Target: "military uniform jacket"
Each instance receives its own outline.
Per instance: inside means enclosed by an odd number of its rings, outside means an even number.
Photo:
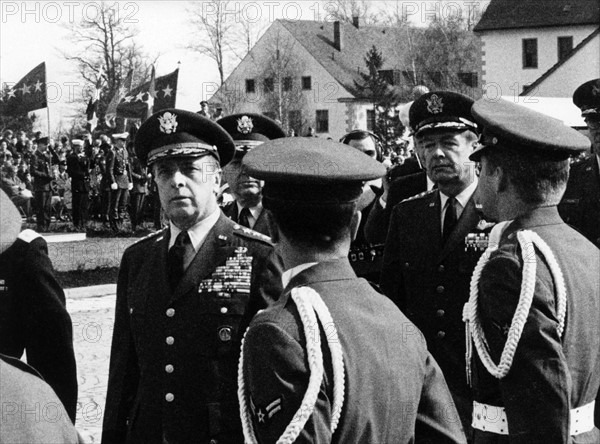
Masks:
[[[468,202],[446,244],[441,246],[440,198],[438,189],[417,196],[394,206],[384,253],[383,266],[380,284],[382,290],[423,333],[427,341],[428,349],[441,367],[464,424],[468,426],[471,422],[472,400],[470,390],[466,383],[465,372],[465,342],[462,310],[469,297],[470,278],[481,252],[465,251],[465,238],[469,233],[476,232],[480,219],[472,197]]]
[[[128,189],[128,184],[132,182],[129,163],[128,154],[126,148],[120,149],[114,148],[108,151],[107,160],[107,165],[106,169],[110,181],[109,186],[113,183],[117,183],[118,187]]]
[[[48,255],[47,245],[44,239],[31,230],[24,230],[9,248],[0,255],[0,353],[20,359],[26,350],[28,363],[38,371],[55,391],[74,423],[77,403],[77,384],[76,363],[73,348],[72,323],[65,306],[65,295],[55,278],[53,268]]]
[[[333,404],[333,374],[329,346],[323,344],[324,375],[315,408],[295,443],[435,443],[466,442],[452,400],[440,369],[429,353],[418,329],[388,300],[373,289],[366,280],[356,277],[346,258],[327,262],[322,262],[303,271],[291,279],[279,301],[255,317],[244,341],[244,378],[255,431],[261,444],[275,443],[296,414],[307,388],[310,373],[307,360],[306,341],[316,339],[306,337],[297,307],[290,294],[294,287],[307,286],[318,292],[330,312],[335,325],[319,325],[322,345],[335,328],[341,343],[345,368],[345,398],[338,427],[332,437],[330,426]]]
[[[3,413],[0,418],[0,443],[24,443],[31,444],[54,443],[75,444],[79,442],[77,433],[66,412],[61,402],[48,384],[44,382],[36,371],[26,364],[15,358],[0,355],[0,403],[3,407]]]
[[[256,222],[252,228],[252,230],[268,236],[272,236],[269,229],[269,224],[268,220],[272,217],[270,213],[267,209],[263,207],[261,212]],[[235,201],[233,201],[223,206],[222,209],[226,216],[228,216],[232,221],[237,222],[239,214],[237,205]]]
[[[572,165],[567,189],[559,206],[560,213],[564,220],[579,231],[600,249],[600,175],[597,155],[592,155],[594,156]]]
[[[237,396],[237,369],[242,335],[254,314],[281,293],[280,264],[272,255],[273,249],[267,238],[237,225],[221,214],[173,293],[170,289],[167,276],[168,230],[163,230],[129,247],[124,253],[118,277],[116,309],[102,441],[106,443],[239,443],[243,441]],[[237,280],[242,290],[216,288],[218,280],[227,273],[241,273]],[[243,277],[249,271],[240,262],[251,262],[251,276]]]
[[[130,166],[131,174],[133,181],[133,186],[132,193],[145,194],[147,190],[146,184],[147,182],[147,169],[140,161],[135,155],[130,158]]]
[[[87,156],[73,154],[67,157],[67,174],[72,178],[71,187],[72,191],[77,193],[88,192],[90,189],[90,162]]]
[[[600,321],[600,251],[586,239],[562,221],[555,207],[539,208],[514,221],[502,235],[498,251],[493,253],[482,272],[479,285],[479,315],[492,358],[498,364],[519,298],[522,279],[523,258],[515,232],[524,229],[531,230],[538,234],[550,247],[564,275],[567,298],[567,308],[564,333],[561,339],[557,333],[556,288],[546,262],[536,248],[535,253],[537,268],[534,297],[510,370],[505,378],[498,380],[489,374],[474,350],[474,387],[475,401],[506,408],[510,438],[476,430],[474,443],[600,443],[600,433],[597,429],[574,437],[573,441],[569,440],[569,410],[592,402],[597,395],[600,384],[600,339],[598,332]]]
[[[51,156],[47,154],[38,152],[37,150],[32,160],[31,173],[33,179],[34,191],[51,191],[51,182],[54,178],[51,169]]]

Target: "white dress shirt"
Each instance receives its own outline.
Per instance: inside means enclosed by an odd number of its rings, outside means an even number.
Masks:
[[[302,264],[296,266],[283,272],[281,279],[282,279],[283,287],[284,289],[288,285],[292,278],[300,273],[306,269],[318,264],[318,262],[310,262]]]
[[[199,250],[204,242],[209,232],[217,222],[222,211],[218,208],[213,213],[206,218],[200,221],[187,230],[193,249],[193,254],[186,255],[184,259],[184,270],[188,267],[195,255]],[[170,222],[170,231],[171,235],[169,241],[169,249],[173,246],[177,237],[182,230]]]
[[[478,184],[478,180],[476,178],[471,184],[455,197],[457,202],[456,207],[456,212],[457,220],[459,219],[470,198],[471,198]],[[443,231],[444,221],[449,197],[440,191],[440,195],[441,203],[440,207],[441,215],[440,219],[441,221],[440,230]]]
[[[263,207],[261,202],[256,206],[252,207],[248,207],[250,214],[248,217],[248,221],[251,229],[253,228],[257,221],[262,211]],[[240,213],[243,208],[243,206],[242,208],[236,200],[236,204],[238,220],[239,222],[239,217]]]

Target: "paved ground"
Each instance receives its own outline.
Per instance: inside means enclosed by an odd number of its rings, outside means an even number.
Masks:
[[[96,443],[100,441],[108,375],[108,370],[114,315],[115,295],[98,297],[68,298],[67,303],[68,310],[71,314],[73,325],[75,354],[78,368],[79,398],[76,425],[86,443]]]

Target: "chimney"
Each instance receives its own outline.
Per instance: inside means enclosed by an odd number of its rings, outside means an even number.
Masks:
[[[355,28],[359,29],[360,25],[360,19],[358,15],[354,15],[353,17],[352,15],[352,22]]]
[[[342,36],[341,24],[340,21],[335,21],[334,24],[334,46],[338,51],[342,51],[343,47]]]

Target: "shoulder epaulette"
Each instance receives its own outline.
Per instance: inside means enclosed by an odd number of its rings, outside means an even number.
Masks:
[[[165,227],[155,232],[149,234],[139,239],[130,246],[132,246],[137,245],[150,239],[164,233],[167,229],[167,227]]]
[[[258,232],[245,227],[238,224],[235,224],[233,228],[234,230],[234,234],[254,240],[258,240],[271,246],[273,245],[272,240],[270,237]]]
[[[410,197],[401,201],[401,203],[407,202],[419,199],[427,196],[435,192],[435,189],[431,189]]]
[[[24,229],[26,230],[21,231],[18,236],[18,239],[22,240],[28,243],[30,243],[36,239],[42,237],[41,235],[33,230],[29,229]]]

